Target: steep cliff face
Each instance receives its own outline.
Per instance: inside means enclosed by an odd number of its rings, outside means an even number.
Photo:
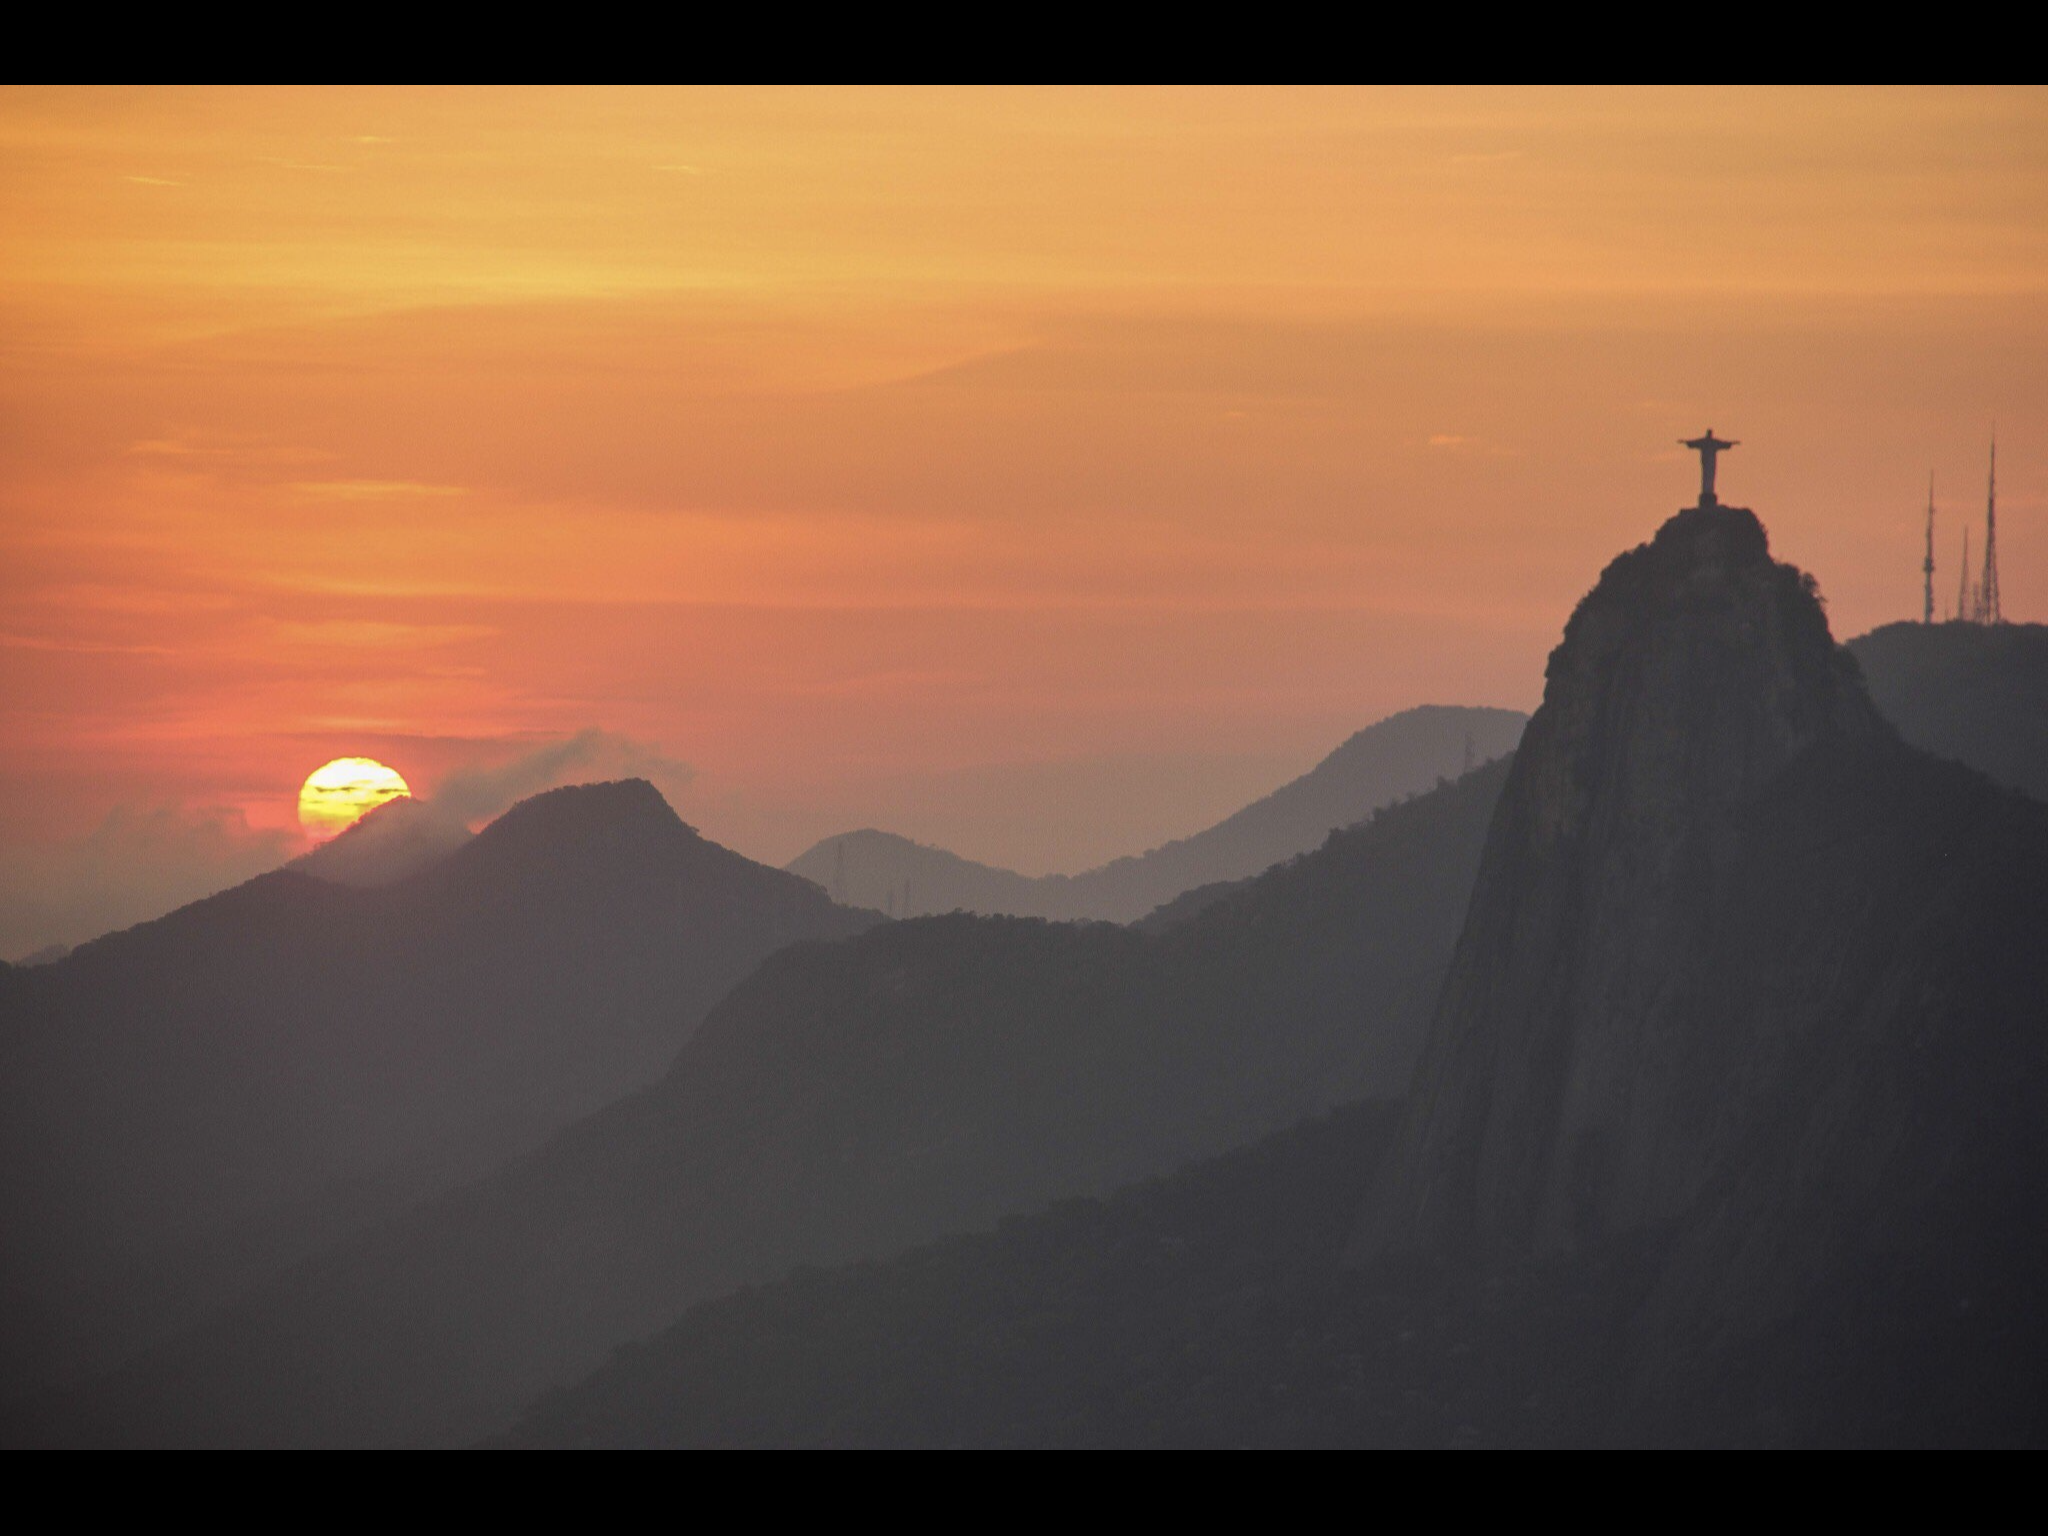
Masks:
[[[1770,559],[1762,529],[1747,511],[1689,510],[1610,566],[1570,623],[1503,793],[1409,1106],[1351,1244],[1353,1263],[1418,1250],[1494,1272],[1591,1273],[1620,1254],[1646,1265],[1643,1298],[1613,1297],[1629,1337],[1614,1380],[1575,1412],[1616,1438],[1717,1443],[2037,1443],[2048,1430],[2048,1322],[2037,1302],[2048,1277],[2048,959],[2048,806],[1906,745],[1876,714],[1804,577]]]
[[[1743,818],[1741,860],[1708,963],[1716,973],[1705,1023],[1762,1016],[1789,1036],[1769,1078],[1733,1085],[1729,1136],[1706,1187],[1659,1250],[1657,1284],[1631,1325],[1630,1376],[1613,1434],[1666,1441],[1885,1444],[2041,1444],[2048,1427],[2048,1115],[2048,826],[2048,808],[1966,770],[1901,747],[1876,753],[1818,754],[1798,765]]]
[[[1416,1248],[1481,1255],[1566,1253],[1593,1239],[1674,1222],[1745,1127],[1759,1084],[1771,1081],[1811,1019],[1764,997],[1733,1001],[1719,983],[1731,883],[1741,877],[1744,815],[1766,788],[1815,754],[1891,749],[1891,736],[1866,699],[1852,659],[1834,644],[1810,580],[1771,558],[1762,524],[1746,509],[1690,508],[1666,522],[1652,541],[1615,559],[1580,606],[1549,663],[1545,701],[1529,725],[1500,804],[1409,1113],[1355,1247],[1356,1257]]]

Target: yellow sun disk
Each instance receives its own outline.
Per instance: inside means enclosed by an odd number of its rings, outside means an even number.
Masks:
[[[411,793],[404,779],[396,771],[372,759],[353,757],[333,760],[308,776],[299,796],[299,820],[304,829],[320,838],[333,836],[379,805]]]

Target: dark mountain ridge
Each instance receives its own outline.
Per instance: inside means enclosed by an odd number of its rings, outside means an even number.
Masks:
[[[833,905],[815,886],[711,844],[679,821],[651,785],[629,782],[556,790],[516,806],[476,837],[417,874],[380,889],[352,888],[288,868],[81,948],[54,965],[10,973],[0,1000],[0,1197],[10,1231],[34,1237],[10,1245],[4,1262],[8,1375],[15,1380],[95,1365],[357,1225],[485,1171],[582,1115],[657,1077],[705,1009],[766,954],[792,940],[853,934],[875,919]]]
[[[1472,1263],[1578,1262],[1621,1243],[1661,1245],[1656,1282],[1633,1328],[1621,1434],[1713,1441],[2037,1440],[2043,1435],[2044,1330],[2036,1299],[2048,1277],[2048,1142],[2035,1107],[2048,1089],[2048,956],[2024,935],[2048,931],[2048,807],[1908,748],[1875,712],[1850,653],[1833,645],[1809,580],[1770,559],[1760,524],[1739,509],[1703,506],[1678,515],[1646,546],[1615,561],[1572,619],[1497,810],[1468,916],[1406,1114],[1363,1213],[1353,1262],[1415,1252]]]
[[[1071,1206],[879,1265],[803,1276],[707,1305],[526,1416],[513,1444],[1074,1444],[2039,1443],[2048,1436],[2042,1290],[2048,1274],[2047,990],[2048,808],[1903,745],[1866,703],[1853,661],[1832,645],[1809,581],[1770,560],[1759,524],[1734,508],[1689,511],[1611,567],[1575,616],[1495,812],[1468,917],[1409,1104],[1389,1117],[1354,1110],[1097,1207]]]
[[[1962,760],[2000,783],[2048,800],[2048,625],[2007,623],[1998,625],[1897,623],[1881,627],[1847,643],[1859,662],[1873,702],[1906,741],[1936,755]]]
[[[1741,841],[1736,813],[1791,764],[1823,746],[1848,755],[1892,742],[1862,690],[1852,658],[1833,644],[1809,580],[1770,559],[1762,525],[1745,510],[1705,505],[1677,515],[1647,544],[1616,558],[1575,612],[1548,666],[1546,694],[1503,795],[1409,1118],[1390,1158],[1379,1240],[1386,1246],[1548,1252],[1569,1248],[1576,1235],[1675,1219],[1725,1151],[1737,1081],[1773,1078],[1795,1033],[1813,1021],[1725,1007],[1703,940]]]
[[[1287,1178],[1323,1179],[1332,1142],[1310,1138],[1229,1166],[1262,1170],[1276,1269],[1203,1245],[1244,1218],[1207,1202],[1253,1186],[1201,1166],[1173,1184],[1189,1222],[1159,1229],[1147,1196],[1114,1203],[1115,1219],[1033,1218],[1020,1280],[924,1255],[707,1306],[654,1348],[550,1405],[542,1439],[650,1439],[665,1401],[685,1442],[744,1438],[701,1382],[796,1381],[769,1439],[881,1440],[863,1373],[906,1359],[942,1364],[890,1387],[895,1439],[920,1444],[971,1396],[984,1441],[1119,1443],[1164,1412],[1168,1442],[2038,1440],[2043,1265],[2039,933],[2048,842],[2040,807],[1905,748],[1872,716],[1805,580],[1771,560],[1754,518],[1719,507],[1615,562],[1554,657],[1538,764],[1495,821],[1506,764],[1394,809],[1266,876],[1163,913],[1151,932],[953,917],[781,952],[738,989],[661,1083],[590,1116],[505,1171],[328,1252],[20,1438],[200,1443],[353,1443],[464,1439],[702,1299],[812,1263],[874,1257],[1065,1196],[1100,1193],[1405,1082],[1460,928],[1457,1030],[1480,1048],[1433,1047],[1428,1094],[1383,1162],[1376,1129],[1326,1201],[1289,1202]],[[1201,1297],[1200,1347],[1183,1356],[1156,1325],[1134,1353],[1103,1320],[1104,1285],[1169,1310]],[[1475,1150],[1412,1205],[1417,1122],[1447,1112],[1478,1126]],[[1076,1403],[1006,1397],[979,1374],[1053,1362],[1100,1412],[1080,1435]],[[1965,711],[1938,745],[1970,760],[1996,723]],[[1331,1233],[1351,1223],[1355,1268],[1335,1269]],[[1182,1241],[1198,1250],[1193,1269],[1141,1256]],[[762,1337],[722,1335],[718,1319],[764,1316]],[[1063,1275],[1058,1298],[1033,1291],[1030,1276]],[[976,1239],[945,1254],[1020,1253]],[[1,1003],[29,974],[0,970]]]
[[[1380,813],[1158,936],[1116,927],[959,915],[886,925],[847,943],[796,945],[773,956],[719,1005],[659,1084],[600,1111],[505,1171],[299,1268],[233,1312],[91,1394],[68,1438],[173,1443],[404,1443],[463,1441],[505,1422],[533,1394],[593,1369],[613,1346],[667,1324],[689,1303],[811,1263],[880,1256],[1070,1195],[1098,1194],[1293,1124],[1344,1100],[1399,1091],[1438,988],[1504,764]]]

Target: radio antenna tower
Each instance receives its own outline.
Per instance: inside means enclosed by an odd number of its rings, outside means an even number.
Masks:
[[[1926,518],[1925,552],[1923,561],[1924,593],[1923,623],[1931,625],[1934,621],[1934,523],[1935,513],[1933,491],[1933,475],[1931,470]]]
[[[1990,625],[2002,623],[1999,591],[1996,542],[1996,442],[1994,429],[1991,442],[1987,503],[1987,524],[1983,577],[1979,592],[1980,622]]]
[[[1966,524],[1962,532],[1962,552],[1956,617],[1959,622],[1972,623],[1977,621],[1969,572],[1969,531]]]

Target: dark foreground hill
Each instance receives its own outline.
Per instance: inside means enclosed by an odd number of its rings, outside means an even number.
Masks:
[[[989,1233],[952,1238],[890,1262],[815,1271],[703,1305],[649,1343],[625,1347],[587,1383],[549,1395],[497,1444],[517,1446],[849,1446],[1257,1443],[1284,1401],[1274,1394],[1287,1331],[1329,1311],[1340,1252],[1392,1126],[1394,1107],[1384,1102],[1352,1107],[1108,1200],[1073,1199]]]
[[[1070,1200],[983,1234],[950,1238],[886,1263],[807,1271],[700,1306],[653,1339],[624,1347],[586,1382],[545,1395],[493,1447],[1315,1447],[1548,1446],[1599,1438],[1612,1422],[1613,1383],[1625,1348],[1627,1316],[1645,1290],[1641,1258],[1622,1253],[1582,1267],[1477,1275],[1428,1266],[1358,1277],[1338,1262],[1399,1113],[1395,1104],[1359,1104],[1104,1201]]]
[[[1198,886],[1244,879],[1320,844],[1331,830],[1352,825],[1376,810],[1512,751],[1526,718],[1513,710],[1425,705],[1398,713],[1353,735],[1309,772],[1202,832],[1079,874],[1031,877],[977,863],[887,832],[867,830],[825,839],[787,866],[848,903],[902,915],[955,911],[1079,920],[1133,921]]]
[[[2048,799],[2048,624],[2007,624],[1996,626],[1900,623],[1882,627],[1848,643],[1862,668],[1874,704],[1908,742],[1934,754],[1967,762],[2000,783],[2021,789],[2039,799]]]
[[[510,1438],[526,1444],[1775,1443],[2039,1443],[2048,1436],[2048,1331],[2038,1301],[2048,1283],[2048,954],[2048,808],[1904,746],[1877,717],[1799,573],[1774,563],[1750,514],[1712,507],[1685,514],[1611,568],[1574,617],[1496,812],[1470,913],[1412,1096],[1394,1114],[1357,1110],[1100,1207],[1073,1206],[876,1266],[796,1279],[710,1305],[529,1413]]]
[[[794,940],[854,934],[874,918],[835,906],[813,885],[707,842],[678,820],[653,787],[637,781],[560,790],[524,802],[430,868],[382,889],[359,889],[288,868],[0,981],[0,1219],[9,1234],[0,1266],[6,1389],[100,1367],[290,1261],[424,1195],[473,1177],[660,1074],[708,1006],[768,953]]]
[[[1504,765],[1497,764],[1347,831],[1163,934],[962,915],[888,925],[844,944],[795,946],[773,957],[716,1009],[661,1083],[589,1117],[529,1159],[297,1269],[235,1311],[82,1399],[83,1418],[50,1426],[55,1438],[182,1443],[377,1443],[466,1440],[504,1423],[538,1392],[592,1370],[615,1345],[662,1327],[693,1302],[812,1263],[876,1257],[1072,1195],[1097,1195],[1298,1122],[1345,1100],[1397,1092],[1406,1081],[1454,939]]]

